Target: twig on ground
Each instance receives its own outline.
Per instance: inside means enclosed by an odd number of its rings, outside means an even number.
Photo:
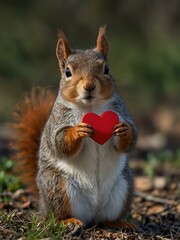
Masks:
[[[166,199],[158,197],[156,197],[152,195],[142,192],[137,191],[136,190],[135,195],[145,199],[145,200],[150,201],[151,201],[164,204],[172,205],[176,205],[176,202],[174,200]]]
[[[0,197],[12,197],[13,193],[11,192],[0,192]]]

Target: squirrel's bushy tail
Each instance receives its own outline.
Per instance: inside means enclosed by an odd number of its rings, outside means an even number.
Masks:
[[[14,123],[10,124],[13,131],[12,135],[13,135],[11,143],[11,148],[16,151],[13,155],[13,159],[16,161],[15,170],[23,183],[27,184],[28,188],[34,195],[36,197],[38,196],[38,192],[35,180],[36,176],[37,168],[37,156],[39,147],[40,139],[41,132],[47,120],[51,110],[53,103],[55,99],[55,95],[48,91],[44,89],[34,88],[29,96],[26,96],[21,104],[18,105],[16,110],[13,115],[13,122]]]

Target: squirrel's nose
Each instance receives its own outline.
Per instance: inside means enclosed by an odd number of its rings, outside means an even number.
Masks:
[[[86,82],[86,84],[85,82],[83,86],[86,91],[93,91],[95,89],[96,85],[92,82]]]

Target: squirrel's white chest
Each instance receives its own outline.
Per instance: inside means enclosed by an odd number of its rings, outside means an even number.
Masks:
[[[81,220],[86,224],[92,221],[96,223],[106,220],[116,220],[120,214],[123,208],[127,193],[128,184],[122,173],[127,161],[125,155],[120,155],[115,150],[113,146],[113,138],[103,145],[99,145],[89,138],[86,138],[81,152],[75,158],[70,161],[58,160],[58,167],[66,174],[67,184],[67,192],[71,206],[73,216]]]
[[[112,221],[117,219],[123,210],[126,199],[128,188],[128,184],[123,174],[123,171],[126,166],[127,159],[125,154],[121,154],[114,149],[114,137],[113,137],[103,145],[99,145],[90,138],[85,138],[83,146],[80,152],[72,159],[59,159],[57,165],[58,168],[65,173],[66,178],[67,190],[73,216],[81,220],[86,224],[92,222],[97,223],[108,220]],[[80,122],[86,111],[80,111],[77,109],[74,113],[76,123]],[[108,106],[96,109],[92,109],[93,112],[100,114],[108,109]]]

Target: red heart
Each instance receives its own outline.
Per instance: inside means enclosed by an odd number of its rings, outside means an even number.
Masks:
[[[109,139],[111,138],[113,134],[114,128],[119,122],[119,120],[118,116],[115,112],[111,111],[106,111],[99,116],[96,114],[92,112],[90,112],[84,115],[82,121],[83,122],[88,124],[92,126],[94,130],[94,134],[92,137],[93,140],[102,145],[103,144]]]

